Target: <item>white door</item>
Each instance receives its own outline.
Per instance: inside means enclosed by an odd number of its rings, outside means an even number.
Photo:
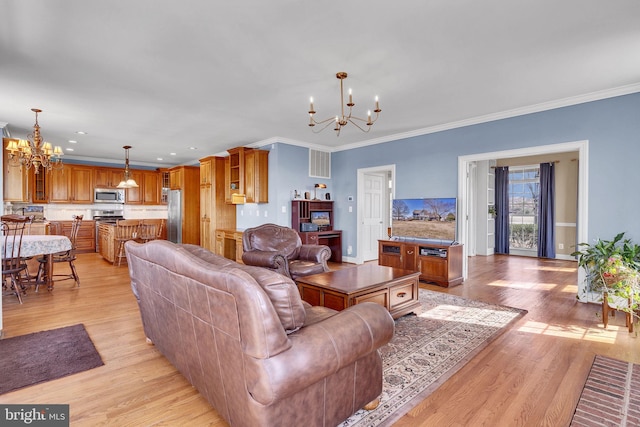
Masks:
[[[368,261],[378,259],[378,240],[388,237],[386,230],[386,218],[388,215],[385,208],[388,208],[387,198],[388,188],[387,178],[385,173],[365,173],[363,176],[363,201],[362,224],[363,239],[362,240],[363,261]]]

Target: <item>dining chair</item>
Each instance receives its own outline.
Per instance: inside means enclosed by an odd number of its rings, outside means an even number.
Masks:
[[[116,221],[115,234],[115,239],[117,246],[113,264],[115,266],[117,260],[119,267],[121,264],[121,260],[126,257],[124,246],[125,243],[130,240],[136,240],[140,238],[140,220],[127,220],[125,219]]]
[[[143,219],[140,225],[140,229],[139,238],[144,242],[146,242],[160,238],[162,234],[165,220],[163,219]]]
[[[76,260],[77,238],[80,227],[83,219],[83,215],[74,215],[73,217],[71,232],[69,238],[71,242],[71,250],[55,253],[51,258],[54,266],[58,263],[68,263],[71,273],[69,274],[53,274],[52,277],[62,277],[58,280],[64,280],[75,279],[76,286],[80,287],[80,280],[74,262]],[[38,258],[39,266],[36,281],[36,293],[40,285],[46,282],[45,278],[48,270],[47,265],[47,256]],[[60,222],[51,221],[49,225],[49,234],[56,235],[63,235],[63,228]]]
[[[26,226],[31,220],[29,217],[12,214],[10,215],[3,215],[0,219],[3,242],[2,253],[2,285],[3,291],[7,291],[15,293],[21,305],[23,303],[21,295],[26,295],[26,286],[22,279],[22,275],[27,267],[23,259],[20,255],[22,243],[22,239]]]

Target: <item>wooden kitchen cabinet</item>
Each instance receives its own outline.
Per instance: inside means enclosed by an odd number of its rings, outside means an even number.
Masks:
[[[268,159],[269,151],[263,150],[252,150],[245,153],[245,163],[244,174],[245,180],[244,184],[247,203],[268,203]]]
[[[185,184],[185,173],[183,167],[176,167],[169,170],[169,185],[170,190],[178,190],[183,188]]]
[[[99,167],[95,169],[95,188],[117,188],[118,184],[123,180],[124,176],[124,171],[125,170],[121,169]]]
[[[17,141],[17,139],[3,138],[3,197],[4,201],[26,202],[30,201],[28,186],[28,179],[30,170],[20,166],[11,166],[9,163],[9,153],[6,149],[7,144],[12,140]],[[41,169],[39,173],[44,173]]]
[[[179,207],[182,219],[181,228],[182,241],[180,243],[185,243],[200,245],[200,175],[200,168],[196,166],[179,166],[169,169],[171,190],[181,190],[181,206]]]
[[[111,263],[113,263],[115,259],[115,250],[116,246],[115,241],[115,225],[111,224],[100,224],[98,228],[98,234],[100,255],[106,260]]]
[[[257,150],[245,147],[237,147],[232,149],[228,150],[229,156],[225,158],[225,197],[226,203],[232,204],[232,194],[238,194],[246,195],[246,203],[268,203],[268,157],[269,151],[263,150]]]
[[[94,174],[93,169],[89,166],[64,164],[61,170],[54,169],[49,173],[50,183],[49,203],[76,203],[89,204],[93,202],[94,182]]]
[[[218,229],[235,229],[236,225],[236,206],[225,203],[225,194],[224,190],[225,182],[225,157],[220,157],[210,156],[200,160],[200,245],[205,248],[213,252],[217,252],[215,245],[215,231]]]
[[[142,172],[142,181],[143,185],[142,196],[142,204],[149,205],[157,205],[161,203],[162,183],[162,175],[156,171],[146,170]]]
[[[96,232],[95,221],[91,220],[83,220],[79,228],[76,243],[77,253],[84,253],[95,252],[95,243],[96,239],[95,232]],[[60,221],[63,234],[70,238],[71,235],[73,221]]]

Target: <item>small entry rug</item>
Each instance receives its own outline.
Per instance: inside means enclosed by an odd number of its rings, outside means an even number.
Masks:
[[[104,364],[94,345],[82,324],[29,334],[0,340],[0,394],[2,394],[28,386],[59,378],[94,368]]]
[[[422,308],[421,313],[417,315],[410,314],[397,319],[394,337],[388,344],[381,348],[383,363],[383,388],[380,405],[373,411],[360,410],[340,425],[344,427],[389,426],[435,390],[505,330],[512,323],[524,315],[528,311],[504,306],[488,304],[443,293],[420,289],[419,298]]]
[[[609,358],[601,355],[596,355],[583,389],[571,423],[571,427],[592,426],[640,426],[640,365]]]

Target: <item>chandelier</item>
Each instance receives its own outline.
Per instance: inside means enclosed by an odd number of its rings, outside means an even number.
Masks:
[[[381,111],[379,105],[378,96],[375,97],[375,107],[373,111],[376,117],[372,119],[371,109],[367,113],[367,119],[360,118],[352,115],[352,108],[355,104],[353,101],[352,89],[349,89],[348,96],[348,101],[346,104],[348,114],[345,114],[345,110],[343,82],[347,77],[347,72],[338,72],[336,76],[340,81],[340,96],[341,114],[317,122],[314,117],[315,112],[313,102],[313,97],[310,98],[309,116],[310,116],[309,126],[313,127],[317,125],[325,125],[318,130],[312,129],[313,133],[318,133],[322,131],[332,124],[334,124],[334,131],[336,131],[336,136],[339,136],[341,129],[349,123],[351,123],[363,132],[369,132],[372,126],[377,120]],[[366,125],[364,127],[360,125]]]
[[[135,188],[140,187],[130,175],[129,164],[129,149],[133,147],[127,145],[122,147],[125,149],[125,163],[124,178],[117,186],[117,188],[125,188],[123,189],[131,188]]]
[[[8,154],[9,164],[13,166],[24,166],[28,169],[34,166],[34,172],[38,174],[41,165],[45,172],[55,169],[61,169],[63,166],[61,156],[64,154],[60,146],[52,147],[51,143],[47,142],[43,142],[38,121],[38,113],[43,111],[32,107],[31,111],[35,112],[36,118],[33,133],[26,136],[29,140],[10,140],[6,147]]]

